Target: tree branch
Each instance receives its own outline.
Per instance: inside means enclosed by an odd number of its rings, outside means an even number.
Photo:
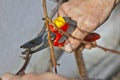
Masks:
[[[84,44],[81,44],[74,52],[75,57],[78,68],[80,76],[80,80],[89,80],[86,68],[84,61],[82,52],[84,48]]]
[[[48,17],[46,4],[46,0],[42,0],[43,8],[45,20],[46,26],[47,31],[48,29],[47,33],[48,31],[48,40],[50,47],[50,52],[51,50],[50,55],[50,57],[52,62],[51,67],[52,65],[53,64],[55,72],[57,73],[57,65],[56,67],[57,64],[55,59],[54,50],[51,40],[50,31],[49,27],[49,23],[47,19]]]

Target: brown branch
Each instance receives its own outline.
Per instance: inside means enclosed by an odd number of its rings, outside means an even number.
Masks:
[[[64,0],[60,0],[54,9],[51,13],[49,18],[52,19],[56,14],[58,10],[60,5]],[[39,35],[44,32],[42,31],[45,31],[46,27],[45,22],[41,30],[38,34]]]
[[[51,52],[50,56],[52,63],[54,67],[55,72],[57,73],[57,65],[56,67],[57,64],[55,58],[53,44],[52,46],[50,34],[49,23],[47,19],[48,17],[46,5],[46,0],[42,0],[43,8],[45,20],[46,26],[47,31],[48,29],[47,33],[48,31],[48,42],[50,46],[50,50]]]
[[[99,45],[97,45],[95,46],[105,51],[107,51],[120,55],[120,52],[115,50],[103,47]]]
[[[84,61],[82,52],[84,48],[84,44],[81,44],[74,52],[75,57],[78,68],[80,76],[80,80],[89,80],[88,77],[87,71],[86,68]]]
[[[27,67],[29,62],[32,55],[31,53],[30,55],[30,49],[27,49],[25,52],[26,58],[25,56],[25,61],[23,65],[20,70],[16,73],[16,75],[20,75],[21,76],[25,74],[25,71]]]

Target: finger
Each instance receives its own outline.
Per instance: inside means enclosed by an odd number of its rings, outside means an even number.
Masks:
[[[30,73],[24,76],[23,76],[22,80],[68,80],[64,77],[53,73],[47,72],[49,73],[44,73],[40,74]]]
[[[63,49],[68,52],[72,52],[74,50],[81,44],[81,40],[85,40],[84,39],[87,35],[88,33],[89,35],[89,31],[90,32],[96,28],[95,26],[97,25],[91,25],[93,26],[86,24],[87,22],[86,21],[90,20],[88,19],[83,22],[84,19],[80,19],[79,21],[79,25],[80,24],[83,26],[79,26],[73,31],[72,36],[74,36],[76,39],[70,37],[70,39],[69,37],[65,44]],[[93,45],[87,45],[84,47],[89,48],[93,47]],[[88,21],[88,23],[89,23],[89,22]],[[78,39],[79,39],[79,40],[78,41]]]
[[[58,13],[59,16],[64,16],[62,17],[67,16],[67,12],[66,14],[62,6],[60,6]]]
[[[91,49],[93,46],[89,44],[86,44],[85,47],[87,49]]]
[[[93,44],[86,44],[85,47],[86,49],[90,49],[96,47],[96,43],[97,44],[95,40],[94,42],[91,43]]]
[[[74,50],[80,45],[82,39],[83,41],[84,37],[88,34],[86,33],[84,33],[80,31],[76,28],[72,34],[72,37],[73,35],[76,39],[69,37],[64,46],[63,49],[68,52],[72,52]]]
[[[85,38],[87,34],[90,34],[88,33],[96,29],[97,28],[99,23],[98,22],[95,17],[94,19],[91,14],[91,17],[86,16],[80,17],[79,16],[78,20],[77,24],[78,22],[77,27],[73,32],[72,35],[73,36],[78,39],[81,39],[79,40],[74,39],[72,38],[68,38],[70,39],[66,41],[68,42],[65,43],[67,43],[64,47],[64,48],[67,52],[71,52],[79,46],[81,42],[80,40],[83,40]],[[88,47],[90,46],[85,46]]]
[[[39,75],[35,73],[28,73],[22,77],[22,80],[42,80],[40,77],[39,79]]]
[[[78,24],[77,22],[78,29],[79,27],[82,31],[83,30],[87,32],[90,32],[94,30],[98,27],[99,23],[99,20],[96,20],[99,18],[94,18],[94,16],[90,14],[86,14],[88,15],[85,15],[81,17],[78,18]]]
[[[2,80],[21,80],[20,76],[17,76],[10,73],[7,73],[2,76]]]
[[[22,80],[21,76],[14,76],[9,79],[10,80]]]
[[[39,78],[42,78],[44,80],[69,80],[63,76],[53,73],[49,72],[47,73],[45,73],[39,76],[42,76]]]

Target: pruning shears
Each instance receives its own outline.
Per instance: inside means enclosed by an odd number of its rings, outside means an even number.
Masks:
[[[45,31],[42,31],[42,33],[38,35],[33,39],[20,46],[20,48],[29,49],[30,49],[31,53],[34,53],[43,49],[49,47],[48,38],[47,39],[48,33],[47,35],[47,30],[43,30]],[[69,34],[76,28],[76,23],[77,25],[76,21],[75,21],[68,17],[59,17],[55,19],[54,22],[58,28],[62,28],[61,29]],[[67,38],[66,36],[62,36],[64,35],[62,34],[58,31],[54,28],[56,27],[53,27],[50,23],[49,27],[51,31],[50,30],[50,35],[52,40],[51,40],[53,44],[53,45],[58,47],[63,46],[65,41]]]
[[[49,47],[48,38],[47,39],[48,33],[47,35],[47,30],[43,30],[45,31],[41,31],[43,32],[41,33],[33,39],[24,44],[20,46],[20,48],[29,49],[30,49],[31,53],[34,53],[46,48]],[[54,21],[53,21],[56,26],[60,29],[61,29],[66,32],[66,33],[71,34],[77,26],[77,22],[68,17],[56,17],[58,18],[54,19]],[[61,47],[64,46],[65,40],[66,42],[67,37],[65,36],[57,30],[55,28],[53,25],[49,24],[50,31],[50,35],[52,40],[51,40],[53,45],[57,47]],[[99,34],[95,33],[90,33],[85,39],[85,40],[90,42],[95,41],[100,38]]]

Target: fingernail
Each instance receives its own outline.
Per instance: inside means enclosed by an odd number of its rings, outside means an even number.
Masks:
[[[71,43],[70,45],[69,43],[65,45],[64,48],[66,52],[70,52],[69,53],[73,51],[73,49],[71,45]]]

